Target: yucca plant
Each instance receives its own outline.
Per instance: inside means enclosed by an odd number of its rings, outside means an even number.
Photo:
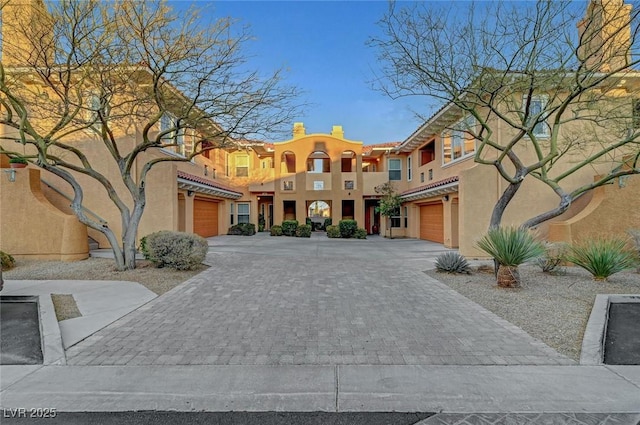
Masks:
[[[520,278],[518,270],[518,266],[528,261],[544,255],[545,251],[544,245],[535,239],[533,232],[529,230],[510,226],[512,227],[496,227],[489,230],[476,244],[481,250],[486,252],[494,258],[498,264],[497,277],[497,284],[501,287],[516,287],[520,285]]]
[[[612,237],[601,237],[582,241],[570,246],[567,256],[567,260],[576,265],[588,271],[592,274],[594,280],[603,281],[607,280],[609,276],[621,271],[634,267],[637,263],[638,259],[636,253],[628,247],[628,242],[624,239]]]
[[[436,258],[435,264],[437,271],[458,274],[470,274],[471,272],[470,266],[465,257],[456,252],[447,252],[440,255]]]

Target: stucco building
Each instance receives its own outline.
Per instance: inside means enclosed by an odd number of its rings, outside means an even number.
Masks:
[[[395,237],[413,237],[440,243],[470,256],[482,256],[473,243],[488,227],[491,211],[506,184],[493,167],[473,162],[478,142],[463,130],[474,123],[454,105],[448,103],[403,141],[372,145],[346,138],[342,126],[334,126],[330,132],[308,134],[303,123],[293,123],[291,139],[274,143],[246,140],[238,140],[198,156],[191,161],[161,163],[151,171],[146,186],[147,202],[137,237],[159,230],[192,232],[207,237],[224,234],[232,224],[264,220],[265,230],[286,220],[323,222],[330,217],[334,224],[343,219],[354,219],[369,233],[387,234],[390,226]],[[68,206],[73,192],[63,180],[32,165],[25,169],[10,170],[7,156],[0,155],[3,172],[0,176],[0,249],[18,257],[61,259],[85,258],[88,254],[88,236],[105,249],[110,246],[102,234],[79,223]],[[563,215],[539,227],[542,235],[552,240],[571,240],[598,232],[622,234],[630,227],[640,228],[640,178],[634,176],[620,179],[581,198]],[[506,212],[503,223],[517,224],[554,206],[557,200],[538,183],[526,181]],[[84,208],[96,221],[107,223],[117,233],[121,232],[119,212],[102,187],[90,178],[78,175],[85,193]],[[99,161],[109,154],[89,131],[71,141],[102,169],[118,190],[124,190],[114,161]],[[387,220],[375,211],[380,197],[375,187],[391,181],[404,202],[397,216]],[[197,135],[194,129],[181,134],[178,145],[169,149],[148,149],[132,172],[134,179],[141,164],[151,158],[182,157],[191,149]],[[622,86],[616,88],[619,98],[640,92],[640,75],[629,74]],[[599,169],[608,170],[613,161],[580,171],[571,178],[570,186],[592,180]],[[139,140],[140,135],[133,126],[117,135],[122,146],[131,149]],[[3,64],[8,72],[21,64],[6,49],[3,53]],[[3,38],[12,37],[5,12],[3,24]],[[0,137],[10,135],[13,130],[0,126]],[[166,116],[157,125],[158,132],[172,117]],[[637,99],[628,103],[640,114]],[[24,217],[39,217],[35,221]]]

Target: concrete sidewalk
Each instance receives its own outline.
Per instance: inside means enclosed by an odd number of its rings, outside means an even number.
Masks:
[[[49,407],[62,411],[121,411],[144,410],[209,411],[382,411],[475,413],[516,412],[640,413],[640,371],[637,367],[570,366],[374,366],[343,365],[339,366],[176,366],[154,367],[119,366],[43,366],[3,389],[1,405],[5,409]],[[2,375],[12,367],[3,366]]]

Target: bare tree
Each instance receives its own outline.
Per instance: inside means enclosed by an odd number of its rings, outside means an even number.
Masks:
[[[25,145],[29,161],[61,178],[73,188],[72,208],[81,222],[105,235],[111,245],[119,269],[135,268],[136,235],[146,202],[146,184],[149,171],[158,164],[169,161],[189,161],[204,151],[227,146],[236,138],[255,137],[282,130],[299,110],[298,89],[284,85],[281,70],[266,75],[251,69],[242,48],[251,38],[245,28],[237,27],[228,17],[205,23],[199,10],[194,9],[178,14],[161,0],[104,2],[95,0],[64,0],[49,4],[49,9],[35,7],[26,11],[19,6],[3,8],[4,23],[12,22],[11,38],[7,37],[10,28],[4,29],[3,62],[0,66],[0,124],[12,129],[3,133],[3,139],[19,144],[4,143],[1,151],[13,156],[19,150],[11,146]],[[100,184],[120,213],[122,224],[120,239],[110,226],[88,215],[83,207],[83,186],[78,176],[86,176]],[[184,155],[145,155],[160,149],[181,146],[185,133],[194,139]],[[121,182],[111,182],[102,165],[108,160],[119,169]],[[95,148],[77,140],[101,145],[106,153],[97,160],[85,150]]]
[[[375,82],[376,87],[393,98],[405,96],[427,96],[443,101],[459,118],[470,117],[464,130],[477,141],[474,160],[479,163],[493,166],[507,183],[493,210],[489,227],[499,226],[505,210],[526,179],[537,179],[558,196],[557,207],[527,219],[521,226],[533,227],[566,211],[573,201],[594,188],[620,176],[639,173],[640,141],[640,72],[634,69],[640,62],[638,32],[640,8],[623,4],[623,0],[594,0],[589,3],[585,19],[580,19],[585,3],[542,0],[534,3],[492,1],[479,4],[465,3],[468,7],[464,13],[459,3],[426,2],[398,9],[393,2],[380,23],[384,34],[370,41],[385,67]],[[599,178],[575,185],[575,177],[588,169]]]

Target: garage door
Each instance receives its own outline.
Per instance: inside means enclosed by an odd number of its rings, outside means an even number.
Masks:
[[[202,198],[194,198],[194,217],[193,219],[194,233],[204,237],[209,237],[218,235],[218,202]]]
[[[437,204],[425,205],[420,207],[420,238],[422,239],[440,243],[444,243],[444,229],[443,206],[442,202]]]

